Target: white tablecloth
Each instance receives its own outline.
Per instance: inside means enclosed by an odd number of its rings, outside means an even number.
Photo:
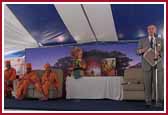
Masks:
[[[69,99],[104,99],[104,98],[116,100],[122,100],[123,98],[123,88],[121,84],[123,81],[123,77],[119,77],[117,76],[115,77],[83,77],[79,79],[75,79],[72,77],[67,77],[66,82],[66,98]]]

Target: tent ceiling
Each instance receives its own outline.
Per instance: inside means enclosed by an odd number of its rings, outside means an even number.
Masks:
[[[141,4],[126,4],[128,5],[120,4],[114,4],[112,5],[111,6],[112,10],[117,32],[119,41],[120,40],[136,40],[145,36],[146,34],[146,27],[150,24],[155,24],[158,28],[158,33],[163,34],[164,13],[164,8],[162,4],[152,4],[154,5],[146,4],[147,5]]]
[[[135,5],[125,4],[89,4],[73,4],[69,5],[57,4],[7,4],[4,8],[4,22],[5,52],[9,52],[15,50],[22,50],[26,48],[34,47],[38,47],[39,45],[46,46],[56,45],[63,44],[73,44],[100,41],[107,41],[114,42],[122,40],[137,40],[142,37],[146,36],[146,26],[149,24],[155,24],[158,26],[160,34],[163,34],[163,28],[164,16],[163,14],[164,8],[163,4],[139,4]]]
[[[80,4],[70,5],[66,5],[56,4],[55,6],[57,10],[62,18],[62,19],[66,26],[69,30],[72,35],[77,42],[77,43],[81,43],[90,42],[96,41],[95,37],[91,29],[87,20],[83,11],[83,9],[82,9]]]
[[[33,38],[27,31],[23,26],[16,18],[14,15],[6,5],[4,8],[4,37],[5,37],[4,40],[5,44],[4,42],[5,53],[13,51],[24,50],[26,48],[36,47],[38,46],[36,42]]]
[[[83,5],[87,15],[89,19],[95,33],[98,40],[99,41],[118,41],[117,33],[116,32],[113,18],[111,8],[109,4],[85,4]]]
[[[24,4],[22,5],[9,5],[7,6],[11,9],[18,19],[24,26],[34,38],[37,42],[42,44],[44,45],[59,44],[69,43],[73,43],[75,42],[63,22],[55,8],[54,5],[50,5],[42,4],[41,5],[37,4],[30,4],[26,5]]]

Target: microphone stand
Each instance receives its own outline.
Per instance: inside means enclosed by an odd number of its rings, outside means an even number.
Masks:
[[[154,58],[155,62],[155,67],[154,65],[155,71],[155,86],[156,84],[155,89],[156,103],[157,106],[158,102],[158,70],[157,65],[158,61],[158,57],[156,57],[157,55],[157,44],[155,39],[154,48],[155,54],[154,52],[155,60]]]

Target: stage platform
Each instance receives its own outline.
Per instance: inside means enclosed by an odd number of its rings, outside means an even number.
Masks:
[[[9,109],[26,110],[40,110],[59,111],[163,111],[164,108],[154,107],[154,106],[149,108],[145,106],[145,102],[143,101],[116,101],[107,99],[103,99],[95,100],[96,99],[88,100],[90,99],[85,100],[85,99],[80,100],[76,100],[68,99],[70,100],[62,99],[50,100],[42,102],[43,101],[35,100],[23,100],[21,101],[9,98],[5,98],[5,103],[4,101],[5,107],[5,109]]]

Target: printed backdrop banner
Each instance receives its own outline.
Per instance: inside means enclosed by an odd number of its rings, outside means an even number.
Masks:
[[[78,46],[84,50],[83,58],[87,65],[87,73],[89,73],[96,76],[97,75],[111,76],[112,75],[123,75],[125,69],[135,67],[139,67],[141,66],[140,61],[140,57],[136,55],[137,43],[107,43],[97,44],[93,43],[93,44],[82,45]],[[33,70],[34,69],[39,70],[44,69],[43,66],[46,63],[50,63],[53,68],[60,68],[65,71],[64,72],[65,74],[68,70],[68,68],[72,63],[72,58],[70,54],[71,50],[74,47],[70,46],[56,46],[58,47],[42,48],[38,48],[26,49],[25,54],[26,58],[25,59],[26,62],[32,63]]]

